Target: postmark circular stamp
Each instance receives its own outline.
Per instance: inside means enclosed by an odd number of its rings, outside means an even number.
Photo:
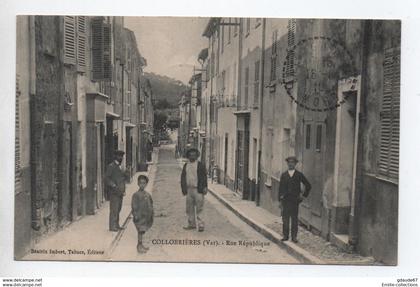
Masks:
[[[330,111],[335,109],[345,102],[347,96],[346,95],[339,100],[337,93],[337,85],[339,80],[354,75],[356,71],[355,61],[353,56],[343,43],[331,37],[321,36],[315,36],[299,40],[296,44],[292,45],[288,48],[286,57],[283,63],[281,82],[285,90],[291,99],[298,105],[307,110],[318,112],[323,112]],[[296,89],[299,84],[299,90]]]

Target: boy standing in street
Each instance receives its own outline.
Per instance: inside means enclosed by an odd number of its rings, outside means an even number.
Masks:
[[[299,241],[297,239],[298,227],[298,212],[299,204],[303,201],[303,197],[307,197],[311,189],[311,185],[304,175],[295,168],[298,161],[295,156],[291,156],[285,159],[287,160],[288,170],[282,174],[280,180],[278,197],[282,213],[283,225],[283,236],[282,241],[287,241],[289,238],[289,224],[291,220],[291,230],[292,240],[295,244]],[[301,182],[306,187],[302,195],[301,193]]]
[[[139,175],[137,180],[139,188],[137,192],[133,194],[132,199],[132,208],[133,222],[137,230],[138,234],[138,240],[137,249],[138,253],[143,253],[147,252],[149,248],[145,247],[143,244],[143,236],[148,229],[152,226],[154,213],[153,210],[153,203],[151,195],[147,192],[145,190],[149,180],[147,176],[143,175]]]

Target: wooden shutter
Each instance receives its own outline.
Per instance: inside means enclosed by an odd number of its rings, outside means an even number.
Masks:
[[[102,63],[103,55],[103,48],[102,50],[103,42],[103,35],[102,30],[103,21],[102,17],[94,17],[91,21],[92,48],[92,78],[95,80],[101,80],[103,77],[103,67]]]
[[[76,64],[76,31],[75,18],[77,17],[71,16],[64,16],[64,63],[69,64]]]
[[[86,70],[87,58],[86,59],[87,31],[87,17],[85,16],[78,16],[77,19],[77,67],[78,71],[83,72],[87,71]]]
[[[16,75],[16,89],[15,110],[15,194],[18,194],[21,190],[21,172],[20,151],[20,96],[19,81],[19,77],[20,76]]]
[[[380,125],[381,131],[380,140],[379,173],[388,177],[398,179],[399,163],[399,144],[400,122],[399,118],[400,114],[400,49],[390,49],[385,52],[383,67],[383,91],[382,104],[380,116]]]
[[[110,24],[105,24],[102,17],[94,17],[91,21],[92,43],[92,76],[93,80],[111,80],[111,29]]]
[[[103,27],[103,40],[104,38],[103,47],[103,72],[104,70],[103,78],[106,80],[110,80],[112,79],[112,75],[111,48],[111,25],[109,24],[104,24]]]
[[[295,49],[294,44],[295,46],[296,25],[296,19],[289,19],[288,22],[288,46],[286,60],[286,78],[290,77],[294,77],[294,65],[295,53]]]
[[[221,26],[220,24],[221,34],[221,53],[223,53],[224,49],[224,44],[225,46],[224,39],[224,27],[223,23],[224,25],[223,21]]]
[[[254,107],[257,106],[258,106],[259,100],[259,89],[260,71],[260,62],[259,60],[255,62],[254,77]]]
[[[244,102],[244,108],[248,108],[248,104],[249,90],[249,67],[246,67],[245,70],[245,85]]]
[[[273,82],[276,80],[277,61],[277,44],[278,46],[277,40],[278,36],[278,32],[276,29],[272,34],[272,38],[271,57],[271,64],[270,77],[270,81]]]

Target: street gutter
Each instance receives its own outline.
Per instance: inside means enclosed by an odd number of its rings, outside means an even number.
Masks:
[[[209,188],[208,191],[213,196],[226,207],[230,210],[243,221],[249,225],[258,232],[268,239],[287,251],[288,253],[302,262],[308,264],[328,264],[319,258],[314,256],[307,251],[300,247],[296,244],[288,241],[286,242],[281,241],[281,237],[278,233],[246,215],[240,210],[234,207],[231,203],[221,196]]]

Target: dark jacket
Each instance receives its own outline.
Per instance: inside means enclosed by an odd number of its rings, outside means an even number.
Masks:
[[[296,169],[294,174],[291,178],[287,170],[281,175],[280,180],[278,196],[279,201],[282,200],[288,201],[299,202],[300,201],[301,187],[301,183],[303,183],[305,187],[305,191],[303,194],[304,198],[308,196],[311,189],[311,185],[303,174]]]
[[[107,187],[107,192],[118,195],[123,196],[125,192],[126,175],[125,174],[115,162],[114,161],[108,165],[106,170],[105,179],[105,183]]]
[[[132,209],[133,221],[138,231],[147,231],[153,224],[153,218],[154,214],[153,207],[153,201],[151,195],[145,191],[138,191],[132,195]]]
[[[197,177],[198,181],[197,188],[198,193],[202,193],[204,194],[206,193],[207,185],[207,173],[205,165],[199,161],[198,160],[197,167]],[[186,167],[187,163],[185,163],[182,170],[181,177],[181,188],[183,195],[187,195],[187,190],[186,171]]]

